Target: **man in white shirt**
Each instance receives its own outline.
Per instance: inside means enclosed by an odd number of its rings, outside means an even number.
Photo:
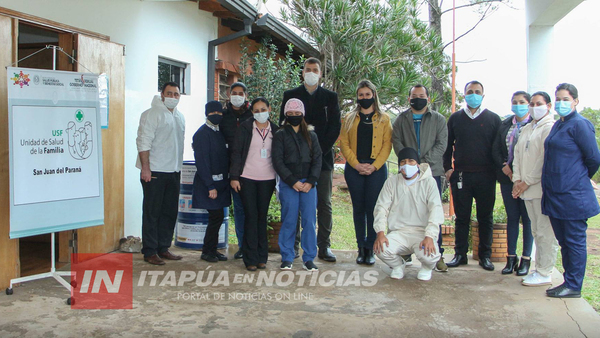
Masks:
[[[156,95],[153,99],[151,108],[142,113],[138,130],[138,135],[136,140],[138,152],[136,167],[141,169],[141,181],[144,195],[143,206],[142,235],[144,260],[150,264],[159,265],[165,265],[163,259],[180,260],[182,256],[174,255],[169,251],[177,218],[181,168],[183,160],[185,121],[183,116],[176,108],[180,97],[179,86],[173,82],[168,82],[163,85],[160,97]]]
[[[441,200],[435,179],[433,178],[428,163],[420,164],[419,157],[415,149],[407,147],[401,150],[398,154],[400,173],[387,179],[380,193],[374,212],[374,228],[377,233],[377,238],[374,244],[374,250],[378,257],[392,269],[391,278],[400,279],[404,277],[405,260],[401,256],[414,254],[421,263],[421,268],[417,276],[419,280],[427,281],[431,279],[432,271],[440,257],[437,241],[439,230],[439,225],[444,222],[444,215]],[[386,225],[389,231],[386,236]]]

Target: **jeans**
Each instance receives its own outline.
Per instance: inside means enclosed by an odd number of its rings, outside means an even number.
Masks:
[[[239,193],[243,201],[245,218],[244,226],[243,259],[246,266],[256,265],[259,263],[266,263],[268,259],[267,217],[271,197],[275,187],[275,180],[257,181],[241,177],[240,180],[241,189]]]
[[[357,243],[358,248],[363,248],[372,250],[377,235],[373,227],[374,219],[374,208],[381,190],[387,178],[388,172],[385,164],[378,170],[369,175],[362,175],[350,165],[346,163],[344,174],[352,202],[354,224]]]
[[[531,228],[531,222],[526,209],[525,202],[520,198],[514,199],[512,196],[513,183],[509,184],[501,184],[501,191],[507,215],[507,229],[508,251],[508,255],[514,256],[516,253],[517,244],[519,233],[519,221],[522,220],[523,226],[523,249],[522,256],[531,257],[533,238]]]
[[[298,219],[298,211],[301,215],[301,224],[302,228],[301,237],[301,245],[303,252],[302,258],[304,262],[313,261],[317,254],[316,227],[316,218],[317,196],[316,188],[312,188],[308,193],[298,192],[288,185],[282,180],[279,184],[279,195],[281,203],[282,224],[278,241],[283,262],[293,262],[295,255],[294,246],[296,231],[296,226]],[[306,181],[303,178],[301,182]]]
[[[456,216],[455,225],[455,253],[466,257],[469,246],[468,240],[470,228],[470,221],[473,198],[476,202],[476,208],[477,220],[479,224],[479,258],[491,258],[491,248],[493,237],[493,209],[495,201],[496,182],[496,178],[493,171],[487,172],[462,172],[462,189],[458,189],[459,176],[459,172],[454,171],[450,179],[452,189],[452,193]]]
[[[142,230],[142,235],[143,245],[142,252],[146,258],[156,254],[165,252],[170,248],[173,238],[174,230],[177,218],[180,184],[180,173],[172,173],[152,172],[150,176],[154,177],[148,182],[141,181],[144,196],[143,203]]]
[[[241,251],[243,243],[245,215],[242,198],[241,198],[240,194],[231,189],[231,193],[233,198],[234,216],[235,228],[236,235],[238,242],[238,246]]]
[[[551,224],[561,249],[562,259],[562,263],[565,271],[563,275],[566,286],[570,289],[577,291],[581,290],[586,268],[587,258],[587,236],[586,232],[587,228],[587,224],[586,220],[563,220],[550,217]]]

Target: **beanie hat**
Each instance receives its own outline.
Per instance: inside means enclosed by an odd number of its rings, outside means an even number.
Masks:
[[[206,103],[205,108],[205,114],[207,117],[209,113],[214,112],[221,112],[223,109],[222,104],[218,101],[210,101]]]
[[[398,163],[405,159],[412,159],[416,161],[416,162],[420,164],[420,161],[419,156],[416,150],[412,148],[408,147],[404,147],[398,154]]]
[[[304,117],[305,113],[305,110],[304,105],[302,101],[296,98],[292,98],[287,101],[284,108],[284,115],[288,113],[286,112],[293,111],[300,111]]]

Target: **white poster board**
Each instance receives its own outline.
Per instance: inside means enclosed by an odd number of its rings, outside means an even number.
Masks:
[[[100,108],[98,75],[91,74],[8,67],[8,74],[10,205],[10,238],[17,238],[104,224],[104,208]]]

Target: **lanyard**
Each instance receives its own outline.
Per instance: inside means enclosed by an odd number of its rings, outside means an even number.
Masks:
[[[270,129],[268,127],[263,129],[262,131],[258,129],[258,126],[256,129],[263,142],[263,149],[265,144],[266,139],[268,136]]]

